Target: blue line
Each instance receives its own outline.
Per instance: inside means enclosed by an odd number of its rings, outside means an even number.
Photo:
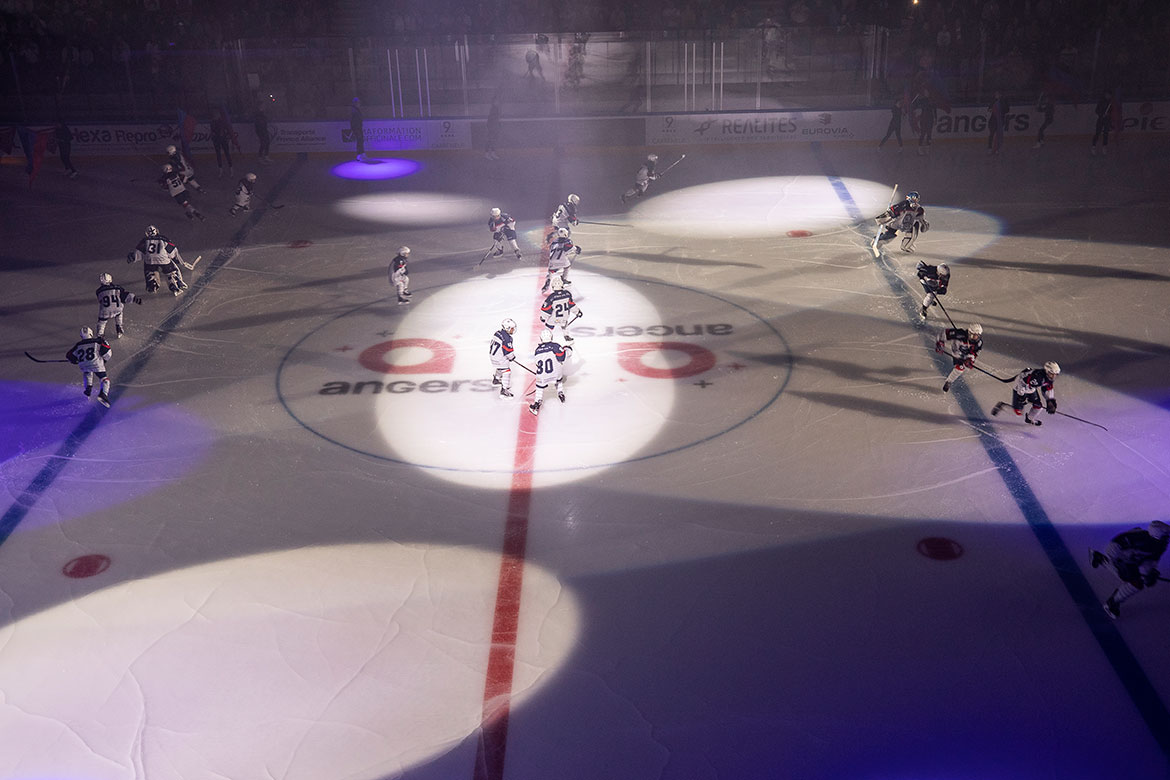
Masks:
[[[1014,460],[1000,440],[965,383],[959,382],[951,390],[969,421],[980,433],[980,441],[1008,490],[1114,670],[1165,756],[1170,760],[1170,714],[1147,675],[1113,622],[1105,614],[1093,589]],[[813,151],[830,182],[849,213],[860,220],[860,210],[842,180],[837,176],[819,143],[813,142]],[[916,327],[923,328],[914,311],[917,302],[905,299],[905,285],[887,263],[877,263],[894,292],[903,300],[903,306]]]
[[[93,407],[68,435],[63,443],[0,518],[0,547],[4,544],[44,493],[50,488],[69,462],[96,429],[103,418],[104,408]],[[123,386],[132,382],[145,367],[156,350],[182,321],[191,307],[190,299],[205,287],[220,269],[238,252],[238,249],[268,209],[260,209],[251,215],[232,237],[229,244],[221,248],[207,268],[193,284],[183,303],[162,321],[136,355],[118,375],[120,384],[114,387],[111,394],[111,403],[121,395]],[[295,162],[270,191],[269,203],[288,185],[307,159],[307,155],[301,152]]]

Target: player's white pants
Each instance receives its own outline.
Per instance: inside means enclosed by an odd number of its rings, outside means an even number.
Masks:
[[[544,391],[547,386],[547,379],[544,384],[539,383],[543,380],[538,380],[535,386],[535,391],[534,400],[538,402],[542,402]],[[563,390],[563,376],[555,379],[555,388],[559,395]]]
[[[965,367],[964,364],[957,364],[948,375],[945,381],[948,383],[952,383],[962,376]]]
[[[393,279],[399,300],[406,297],[409,291],[409,276],[405,274],[396,274]]]
[[[568,333],[567,329],[569,322],[566,318],[561,317],[543,321],[546,328],[553,332],[553,341],[562,344],[573,341],[573,339]],[[558,329],[561,337],[558,339]]]
[[[512,373],[509,365],[500,366],[496,365],[494,368],[493,380],[498,380],[503,389],[510,390],[512,382]]]
[[[95,376],[99,376],[94,372],[83,372],[83,384],[86,395],[89,395],[93,386]],[[110,381],[107,376],[101,375],[100,382],[99,395],[108,395],[110,388]]]
[[[99,336],[103,336],[105,332],[109,319],[113,319],[116,325],[116,331],[120,334],[123,330],[123,313],[120,312],[112,318],[106,319],[99,319],[97,323],[96,334]]]

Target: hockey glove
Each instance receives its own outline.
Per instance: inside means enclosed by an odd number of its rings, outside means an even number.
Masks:
[[[136,251],[132,251],[127,254],[126,259],[128,264],[134,263],[136,259]]]
[[[1159,581],[1159,571],[1153,568],[1146,572],[1143,576],[1144,585],[1147,587],[1152,587]]]
[[[963,364],[968,368],[973,368],[975,364],[975,360],[974,356],[967,356]]]
[[[944,342],[941,340],[937,340],[935,345],[935,349],[937,353],[944,354]]]
[[[1057,403],[1055,399],[1047,399],[1046,410],[1048,414],[1055,414],[1057,407]]]

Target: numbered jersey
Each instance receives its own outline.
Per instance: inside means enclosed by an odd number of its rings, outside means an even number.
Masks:
[[[559,323],[563,325],[575,311],[576,305],[570,292],[562,289],[553,291],[545,300],[541,308],[541,320],[547,324]]]
[[[938,340],[945,342],[947,350],[952,356],[957,358],[976,357],[983,346],[981,337],[972,337],[965,328],[947,328],[940,335]]]
[[[112,319],[123,313],[125,302],[134,300],[135,296],[127,291],[122,286],[110,284],[99,287],[96,292],[99,305],[98,320],[105,320]]]
[[[500,329],[493,334],[489,344],[489,355],[492,365],[497,368],[507,368],[509,362],[515,359],[512,336],[505,329]]]
[[[564,228],[568,229],[578,224],[575,205],[566,202],[559,205],[551,218],[554,228]]]
[[[1029,396],[1036,393],[1041,393],[1046,399],[1054,399],[1054,385],[1048,378],[1044,369],[1037,369],[1025,368],[1017,377],[1013,390],[1020,396]]]
[[[515,220],[506,213],[501,213],[500,217],[489,217],[488,224],[489,231],[491,231],[495,239],[505,238],[510,240],[515,238]]]
[[[549,247],[549,262],[550,268],[555,269],[569,267],[571,258],[580,253],[580,248],[575,246],[569,237],[558,237],[552,241]]]
[[[537,384],[543,386],[550,382],[557,382],[563,380],[563,365],[566,358],[567,350],[555,342],[544,342],[537,346],[534,355],[534,368]]]
[[[157,265],[164,266],[170,264],[179,257],[177,246],[163,235],[151,237],[144,237],[138,244],[135,250],[147,265]]]
[[[102,338],[89,338],[77,342],[66,354],[66,359],[75,364],[84,372],[105,373],[105,361],[111,356],[111,349],[108,343]]]
[[[167,190],[169,195],[173,196],[187,192],[184,183],[184,176],[179,172],[173,171],[170,173],[165,173],[160,177],[159,182],[162,187]]]

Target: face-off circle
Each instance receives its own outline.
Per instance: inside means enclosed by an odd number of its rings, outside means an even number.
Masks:
[[[458,483],[507,489],[517,460],[518,430],[536,423],[528,411],[535,384],[533,354],[539,335],[540,280],[529,271],[516,271],[489,279],[475,279],[431,293],[418,292],[409,311],[381,301],[354,309],[306,335],[284,358],[278,376],[278,394],[288,410],[304,427],[350,450],[430,469]],[[734,429],[765,409],[776,399],[789,378],[788,348],[774,327],[742,306],[703,292],[658,282],[616,279],[574,271],[571,290],[584,316],[569,327],[574,339],[565,367],[564,404],[551,383],[545,391],[531,459],[535,485],[567,482],[622,462],[657,456],[700,444]],[[488,352],[490,338],[505,317],[517,320],[511,398],[500,398]]]

